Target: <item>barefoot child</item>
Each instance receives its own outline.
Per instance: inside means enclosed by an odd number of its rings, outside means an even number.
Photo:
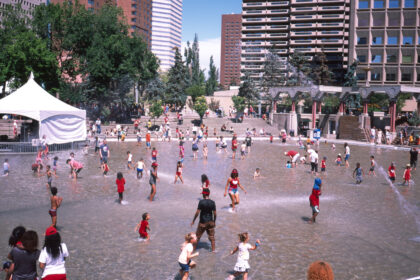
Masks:
[[[70,165],[71,169],[71,176],[76,180],[78,175],[83,168],[83,164],[74,160],[68,159],[67,159],[66,163]]]
[[[10,166],[8,162],[8,161],[7,157],[4,161],[3,168],[3,176],[8,176],[9,174],[9,170]]]
[[[206,190],[208,190],[210,185],[209,179],[208,178],[206,174],[202,174],[201,176],[202,188],[202,193]]]
[[[199,255],[199,252],[193,253],[193,244],[197,243],[197,238],[196,233],[192,232],[185,236],[185,242],[182,244],[181,249],[181,253],[179,256],[178,261],[181,268],[179,272],[182,280],[187,280],[189,276],[189,274],[190,268],[194,268],[196,265],[196,263],[190,259]]]
[[[243,143],[242,143],[240,148],[241,156],[241,160],[245,159],[246,146],[246,142],[244,140]]]
[[[132,162],[132,158],[133,156],[129,150],[127,153],[127,167],[129,170],[133,169]]]
[[[51,193],[52,195],[50,197],[51,207],[49,211],[49,213],[51,217],[52,222],[51,226],[56,227],[57,221],[57,210],[60,206],[62,202],[63,198],[58,196],[57,195],[57,189],[56,187],[52,187],[51,189]]]
[[[176,184],[178,177],[182,183],[184,183],[183,180],[182,175],[182,171],[183,165],[181,161],[178,161],[177,164],[175,177],[174,182],[174,184]]]
[[[324,173],[326,170],[326,163],[327,157],[324,156],[321,162],[321,173]]]
[[[356,166],[355,170],[353,172],[353,177],[357,178],[356,179],[356,184],[360,184],[361,183],[363,178],[362,179],[362,175],[364,175],[364,171],[363,170],[360,166],[360,163],[357,163]]]
[[[256,168],[255,173],[254,171],[253,179],[255,179],[261,177],[260,170],[260,168]]]
[[[146,134],[146,145],[147,149],[150,149],[151,147],[151,135],[149,130]]]
[[[51,191],[52,179],[52,173],[50,165],[47,165],[46,168],[47,183],[46,185],[47,189],[50,189]]]
[[[317,215],[319,214],[319,197],[321,194],[321,190],[322,182],[320,178],[316,178],[314,182],[314,186],[313,187],[312,192],[309,198],[310,204],[311,209],[312,207],[312,217],[309,222],[310,223],[315,223]]]
[[[135,231],[136,232],[138,231],[139,234],[141,239],[143,239],[147,241],[151,238],[147,232],[148,231],[150,231],[149,223],[148,222],[150,218],[150,216],[147,212],[142,215],[142,221],[136,226]]]
[[[117,190],[119,197],[119,203],[122,204],[123,199],[123,195],[125,184],[125,180],[122,173],[118,171],[117,176],[116,182],[117,186]]]
[[[149,183],[151,187],[151,191],[149,199],[150,202],[153,201],[154,197],[156,193],[156,181],[159,180],[157,173],[157,170],[158,166],[157,162],[153,162],[151,166],[153,168],[150,170],[150,174]]]
[[[207,159],[208,155],[208,146],[206,140],[203,142],[203,158],[206,159]]]
[[[374,158],[373,154],[370,158],[370,162],[371,166],[369,170],[368,175],[374,174],[372,175],[376,176],[374,169],[375,170],[376,163],[374,159]]]
[[[56,173],[57,171],[58,163],[57,165],[58,159],[58,158],[56,155],[53,159],[53,168],[52,166],[54,176],[57,177],[58,177]]]
[[[141,158],[137,163],[137,169],[136,167],[137,174],[137,178],[140,179],[141,179],[143,175],[143,171],[145,166],[143,158]]]
[[[391,182],[394,183],[396,178],[395,166],[394,162],[392,162],[388,169],[388,175]]]
[[[404,180],[403,185],[408,184],[408,186],[410,185],[411,171],[411,166],[412,165],[408,164],[407,163],[406,168],[404,172],[403,178]]]
[[[156,162],[157,160],[158,151],[157,151],[155,147],[153,147],[152,152],[152,161]]]
[[[239,204],[239,197],[238,186],[246,193],[244,194],[248,193],[246,191],[239,182],[238,173],[237,169],[233,169],[231,173],[231,176],[228,178],[227,183],[225,187],[225,191],[224,196],[226,197],[229,187],[229,195],[231,199],[232,205],[231,203],[232,209],[233,212],[235,209],[235,205]]]
[[[337,165],[337,166],[341,166],[342,164],[342,157],[340,153],[339,153],[335,161]]]
[[[108,164],[105,162],[104,162],[101,167],[103,171],[103,176],[105,177],[109,171],[110,170]]]
[[[241,279],[247,280],[250,267],[248,262],[249,260],[249,250],[253,250],[257,249],[261,242],[257,239],[254,245],[249,244],[249,236],[247,232],[239,234],[238,233],[239,239],[239,243],[237,247],[229,253],[232,255],[239,251],[236,264],[235,265],[234,270],[234,274],[230,275],[227,279],[232,280],[241,275],[244,277]]]

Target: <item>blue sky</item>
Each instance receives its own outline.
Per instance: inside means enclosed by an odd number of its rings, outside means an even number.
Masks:
[[[183,50],[187,41],[193,42],[194,38],[194,33],[198,34],[200,50],[200,67],[207,72],[211,54],[214,58],[215,64],[220,69],[220,56],[221,18],[222,14],[241,13],[242,7],[242,0],[183,0],[182,45],[182,50]]]

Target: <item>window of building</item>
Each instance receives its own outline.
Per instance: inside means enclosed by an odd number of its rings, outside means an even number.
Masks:
[[[367,44],[367,38],[365,37],[358,37],[357,42],[358,45],[363,45]]]
[[[389,8],[399,8],[400,6],[400,0],[389,0]]]
[[[381,45],[383,44],[382,39],[382,37],[380,36],[376,36],[378,37],[373,37],[372,40],[372,44],[375,45]]]
[[[382,61],[382,56],[379,54],[375,54],[377,55],[372,55],[372,59],[371,62],[374,63],[381,63]]]
[[[94,0],[88,0],[88,4],[90,5],[94,5]]]
[[[415,0],[404,0],[404,7],[407,8],[415,8]]]
[[[358,55],[357,58],[358,61],[361,62],[366,62],[366,55]]]
[[[419,53],[417,63],[420,63],[420,55]]]
[[[137,15],[137,12],[136,11],[132,11],[131,14],[133,15]]]
[[[374,8],[384,8],[384,0],[375,0],[374,3]]]
[[[380,81],[381,79],[381,74],[378,72],[375,72],[371,73],[371,80],[374,81]]]
[[[401,77],[401,81],[406,81],[406,82],[408,81],[412,81],[412,74],[410,73],[402,73]]]
[[[413,37],[411,36],[403,36],[403,45],[412,45],[413,43]]]
[[[396,73],[387,73],[386,76],[386,81],[396,81]]]
[[[417,81],[420,82],[420,73],[418,73],[417,76]]]
[[[393,54],[391,55],[387,55],[387,62],[390,63],[396,63],[397,61],[397,56]]]
[[[137,8],[137,4],[132,4],[131,7],[136,9]]]
[[[388,36],[388,39],[387,44],[390,45],[397,45],[398,43],[398,37],[394,36]]]
[[[410,55],[403,55],[402,58],[402,63],[406,63],[410,64],[408,63],[413,63],[413,57]]]
[[[357,8],[362,9],[368,9],[369,7],[369,0],[360,0],[359,3],[359,7]]]

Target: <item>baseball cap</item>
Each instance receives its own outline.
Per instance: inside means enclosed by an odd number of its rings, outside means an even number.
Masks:
[[[56,234],[57,232],[56,228],[52,226],[51,226],[47,228],[45,234],[45,236],[48,236]]]
[[[158,163],[157,162],[153,162],[152,165],[152,167],[158,167]]]

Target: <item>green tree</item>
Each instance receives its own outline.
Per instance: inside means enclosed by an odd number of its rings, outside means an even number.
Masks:
[[[199,96],[194,103],[193,109],[199,114],[200,118],[200,124],[202,121],[203,117],[205,113],[208,108],[207,101],[206,103],[206,98],[203,96]]]
[[[191,96],[192,102],[195,103],[198,97],[204,96],[205,94],[205,89],[203,86],[199,85],[192,85],[186,89],[186,92],[188,96]]]
[[[417,126],[420,125],[420,118],[417,111],[415,111],[412,116],[408,119],[408,123],[413,126]]]
[[[150,82],[147,86],[145,90],[145,92],[144,99],[148,101],[155,102],[159,100],[165,100],[165,86],[159,76],[158,76]]]
[[[168,75],[168,80],[166,90],[167,95],[165,101],[171,104],[178,106],[184,106],[187,98],[186,92],[185,91],[187,87],[187,74],[186,76],[187,71],[182,59],[181,55],[178,49],[176,49],[175,54],[175,61],[174,65],[170,69]]]
[[[212,96],[217,89],[218,85],[218,71],[215,65],[214,64],[213,56],[211,56],[210,59],[209,69],[208,76],[209,74],[208,79],[206,83],[206,95],[208,96]]]
[[[350,66],[347,71],[344,78],[344,86],[349,87],[353,87],[357,86],[357,80],[356,71],[358,64],[357,60],[356,62],[355,60]]]
[[[258,93],[255,85],[253,81],[248,72],[245,72],[244,76],[242,78],[242,83],[239,89],[239,91],[238,96],[243,97],[248,107],[256,100],[260,97]]]
[[[240,96],[232,96],[232,100],[234,104],[234,107],[238,113],[242,113],[246,107],[245,98]]]
[[[310,74],[311,70],[307,57],[302,52],[296,51],[290,56],[289,61],[289,67],[288,72],[293,74],[288,78],[287,84],[291,86],[301,86],[308,83],[308,75]]]
[[[332,78],[333,74],[329,69],[328,65],[327,64],[327,60],[326,56],[324,52],[320,52],[315,55],[315,61],[317,66],[313,69],[313,77],[315,82],[319,85],[331,85],[332,83]]]
[[[271,103],[271,102],[276,101],[280,99],[280,92],[276,93],[273,97],[270,93],[270,89],[282,86],[285,84],[284,70],[282,68],[284,64],[280,61],[279,57],[270,50],[266,56],[263,66],[263,72],[260,84],[260,90],[264,93],[263,98]]]
[[[154,120],[154,125],[156,120],[157,119],[164,113],[162,103],[159,99],[159,101],[152,103],[152,105],[150,107],[150,112],[151,116]]]
[[[396,102],[397,112],[401,112],[401,109],[404,107],[406,100],[411,98],[411,94],[409,93],[400,93],[397,98]]]

